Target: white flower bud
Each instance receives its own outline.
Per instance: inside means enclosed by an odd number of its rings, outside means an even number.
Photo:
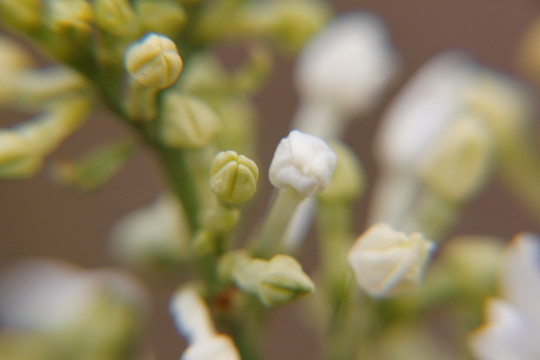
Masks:
[[[220,119],[211,107],[203,101],[194,97],[171,91],[164,95],[161,118],[160,136],[164,143],[172,147],[191,148],[195,148],[203,146],[209,143],[217,134],[221,130],[222,126]]]
[[[178,329],[187,339],[190,345],[182,355],[181,360],[240,360],[240,356],[232,340],[226,335],[217,334],[211,319],[209,311],[206,305],[195,289],[190,287],[184,287],[177,291],[171,302],[170,309]]]
[[[167,37],[153,33],[149,33],[139,41],[134,43],[127,49],[125,59],[125,66],[132,77],[139,83],[145,86],[159,88],[166,88],[174,83],[182,70],[183,66],[183,62],[179,55],[175,43]]]
[[[357,13],[339,17],[328,25],[308,43],[299,58],[296,69],[295,80],[300,96],[304,102],[318,104],[326,104],[343,116],[350,117],[370,110],[378,101],[381,94],[397,71],[397,57],[389,41],[387,32],[384,26],[377,17],[369,14]]]
[[[408,236],[403,233],[396,231],[384,223],[376,223],[357,239],[350,251],[348,257],[349,264],[353,270],[357,281],[361,288],[373,297],[380,298],[389,296],[409,291],[415,288],[420,282],[424,268],[434,247],[433,243],[427,240],[419,233],[414,233]]]
[[[259,171],[255,162],[243,155],[239,155],[233,151],[225,151],[217,154],[213,160],[210,169],[210,179],[209,183],[212,190],[220,200],[230,204],[239,204],[247,201],[252,198],[256,191]]]
[[[295,130],[290,132],[289,136],[281,140],[274,154],[269,171],[270,182],[277,188],[284,188],[291,187],[303,196],[308,197],[312,196],[324,190],[329,184],[337,163],[337,156],[329,146],[322,140],[316,137]]]
[[[196,343],[188,347],[181,357],[181,360],[240,360],[240,356],[231,338],[225,335],[217,335]]]
[[[188,341],[191,344],[197,343],[213,337],[217,334],[212,322],[209,311],[206,305],[195,289],[189,287],[185,287],[177,291],[171,300],[170,311],[173,317],[178,330]]]

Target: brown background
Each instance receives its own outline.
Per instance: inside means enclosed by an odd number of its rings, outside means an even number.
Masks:
[[[148,154],[139,154],[101,191],[87,195],[82,195],[51,183],[44,172],[32,180],[0,183],[0,265],[29,256],[44,256],[66,259],[86,267],[95,267],[113,264],[106,252],[107,230],[119,216],[130,210],[148,203],[155,197],[162,185],[158,170]],[[515,55],[522,34],[540,10],[540,2],[533,0],[396,0],[344,1],[334,0],[336,13],[352,10],[368,10],[380,15],[390,28],[394,43],[402,56],[404,73],[388,98],[398,90],[406,79],[424,62],[439,51],[450,48],[466,50],[482,63],[510,73],[515,73]],[[288,125],[296,104],[296,96],[291,82],[292,60],[280,56],[276,61],[275,71],[267,86],[255,99],[261,116],[260,134],[264,134],[260,143],[262,175],[260,185],[267,192],[269,187],[265,172],[276,143],[287,133]],[[490,183],[487,189],[468,206],[455,234],[487,234],[508,237],[522,230],[540,231],[539,227],[495,180]],[[317,357],[316,339],[299,320],[303,302],[278,309],[273,318],[268,343],[268,359],[313,359]],[[178,358],[184,345],[175,331],[167,314],[168,297],[177,284],[171,281],[154,281],[151,288],[153,301],[151,333],[157,356],[160,360]],[[126,135],[125,129],[103,113],[97,113],[84,129],[69,139],[59,150],[57,155],[71,158],[99,143]],[[361,157],[370,179],[374,178],[377,169],[372,162],[372,141],[384,104],[377,111],[353,124],[346,139]],[[309,271],[316,265],[316,253],[312,248],[300,259]],[[367,198],[358,206],[357,231],[362,231]],[[15,114],[1,113],[0,125],[7,125],[17,118]],[[236,59],[234,53],[224,56]]]

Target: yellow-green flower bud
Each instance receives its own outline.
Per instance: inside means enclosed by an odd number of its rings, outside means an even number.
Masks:
[[[164,143],[172,147],[189,148],[194,148],[203,146],[210,142],[221,129],[221,121],[211,107],[200,99],[173,91],[166,94],[163,99],[161,111],[162,111],[161,117],[160,136]]]
[[[300,296],[314,291],[314,285],[310,278],[302,271],[302,267],[294,258],[284,255],[276,255],[268,262],[260,278],[260,283],[258,291],[258,296],[263,304],[267,306],[274,306],[288,302]]]
[[[247,6],[242,16],[242,20],[245,22],[244,27],[247,31],[268,36],[284,47],[288,50],[295,51],[302,47],[305,42],[325,24],[330,14],[330,9],[326,4],[320,1],[306,0],[291,0],[287,1],[261,2],[255,2],[251,6]]]
[[[314,291],[314,285],[310,278],[303,272],[300,264],[292,257],[285,255],[276,255],[269,260],[257,259],[249,259],[245,253],[239,252],[233,252],[224,257],[223,261],[220,265],[220,274],[224,277],[231,276],[239,288],[258,297],[263,304],[267,306],[273,306],[282,304]]]
[[[432,152],[427,155],[419,170],[421,178],[427,185],[441,196],[450,201],[461,202],[471,197],[484,183],[489,172],[490,166],[494,151],[494,144],[490,131],[478,118],[471,115],[463,115],[457,119],[445,133]]]
[[[125,58],[125,65],[128,71],[135,81],[145,86],[157,88],[165,88],[173,84],[176,80],[183,68],[183,63],[178,53],[177,47],[173,41],[162,35],[150,33],[137,42],[133,43],[127,50]]]
[[[42,0],[0,0],[0,18],[15,27],[25,30],[30,30],[36,28],[41,23],[42,4]]]
[[[94,8],[97,26],[109,33],[120,36],[124,36],[131,33],[134,28],[137,24],[135,14],[128,0],[96,0],[94,3]]]
[[[209,183],[212,190],[220,200],[228,204],[240,204],[249,200],[255,194],[258,178],[259,171],[255,162],[243,155],[239,155],[233,151],[225,151],[217,154],[213,159],[210,170],[210,179]]]
[[[82,35],[84,36],[89,35],[92,29],[93,13],[91,5],[86,0],[54,0],[56,1],[48,1],[49,11],[48,22],[49,20],[53,30],[54,31],[59,34]]]
[[[486,124],[493,132],[498,142],[504,143],[513,138],[522,136],[523,132],[527,132],[535,116],[530,94],[525,87],[510,79],[492,71],[483,71],[465,91],[466,106],[472,111],[477,113]]]
[[[365,175],[361,164],[358,158],[348,146],[341,142],[335,142],[330,145],[336,154],[338,159],[335,171],[328,186],[323,192],[319,194],[319,199],[326,201],[337,201],[335,202],[351,201],[360,196],[363,192],[365,188]]]
[[[178,35],[187,22],[187,15],[182,5],[177,0],[138,0],[135,6],[142,26],[144,30],[159,33],[174,38]]]
[[[0,133],[0,177],[5,178],[23,178],[34,174],[40,167],[42,163],[42,159],[36,152],[36,150],[30,141],[15,132],[7,130],[2,130]]]

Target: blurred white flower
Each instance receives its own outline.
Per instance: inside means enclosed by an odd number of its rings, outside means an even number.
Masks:
[[[431,145],[436,144],[439,138],[462,110],[464,106],[465,89],[476,74],[476,65],[463,54],[455,52],[446,52],[435,57],[426,63],[407,84],[397,97],[391,104],[383,117],[376,141],[376,153],[381,163],[388,167],[409,169],[417,163]]]
[[[168,194],[162,194],[149,206],[137,209],[127,214],[116,223],[110,232],[112,251],[116,259],[130,266],[155,269],[166,264],[182,262],[188,253],[187,239],[190,237],[188,224],[182,209],[174,198]]]
[[[140,284],[128,274],[110,269],[91,271],[86,271],[62,262],[49,260],[28,260],[11,266],[0,275],[0,323],[3,337],[1,355],[8,351],[7,358],[28,358],[22,355],[29,350],[38,351],[39,355],[29,355],[28,359],[49,358],[65,358],[74,359],[82,355],[89,359],[113,359],[118,353],[139,360],[147,304],[146,294]],[[34,339],[46,339],[41,348],[33,348],[32,344]]]
[[[185,287],[178,290],[172,298],[170,306],[170,311],[174,319],[176,325],[180,333],[185,336],[188,342],[189,346],[181,356],[181,360],[240,360],[240,356],[233,342],[228,336],[217,333],[211,319],[208,308],[195,289],[191,287]]]
[[[529,233],[522,233],[515,237],[506,250],[506,256],[501,278],[502,294],[505,300],[497,299],[490,299],[486,305],[486,311],[487,323],[473,333],[470,339],[470,344],[474,354],[481,360],[506,360],[510,359],[529,360],[536,360],[540,358],[540,343],[537,338],[540,333],[540,282],[540,237]]]
[[[348,260],[358,283],[367,293],[376,298],[385,297],[413,290],[420,282],[426,265],[434,248],[434,244],[425,238],[419,233],[414,233],[408,236],[401,232],[396,231],[386,224],[378,223],[371,227],[356,240],[348,255]]]
[[[298,91],[303,103],[308,105],[304,109],[310,112],[311,106],[316,104],[321,114],[326,110],[334,113],[340,118],[352,117],[366,112],[376,105],[381,94],[396,73],[398,63],[396,54],[390,43],[388,33],[385,27],[377,17],[371,14],[358,12],[341,16],[328,25],[306,45],[298,60],[295,75],[295,80]],[[309,122],[309,118],[304,119]],[[319,136],[323,134],[313,134]]]
[[[322,140],[316,137],[295,130],[291,132],[287,138],[282,139],[275,151],[270,167],[269,172],[270,181],[275,187],[280,188],[292,187],[304,197],[309,197],[324,190],[328,185],[335,169],[337,161],[337,157],[333,150]]]

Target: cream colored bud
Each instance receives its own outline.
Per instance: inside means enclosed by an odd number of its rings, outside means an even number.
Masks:
[[[225,151],[217,154],[213,159],[210,170],[210,186],[212,190],[221,201],[231,204],[239,204],[248,201],[255,194],[259,171],[255,162],[243,155],[239,155],[233,151]]]
[[[150,31],[162,34],[172,38],[176,38],[188,21],[186,12],[183,7],[178,1],[162,0],[139,0],[134,4],[142,26],[146,31]]]
[[[92,30],[93,13],[91,5],[86,0],[57,0],[48,2],[49,10],[49,16],[48,18],[54,31],[60,34],[66,34],[74,32],[79,35],[89,35]]]
[[[160,88],[165,88],[173,84],[176,80],[183,68],[183,63],[178,53],[177,47],[174,42],[165,36],[152,33],[149,33],[139,41],[134,43],[127,49],[125,59],[125,65],[128,71],[135,81],[145,86]]]
[[[353,270],[357,281],[361,288],[373,297],[380,298],[403,293],[414,289],[420,282],[424,268],[434,248],[434,244],[427,240],[419,233],[414,233],[408,236],[393,229],[388,225],[383,223],[376,223],[357,239],[350,251],[348,257],[349,264]]]
[[[97,25],[102,29],[111,34],[122,36],[130,34],[137,24],[137,20],[134,12],[128,0],[98,0],[94,2],[94,8]]]
[[[193,345],[189,346],[183,354],[180,360],[240,360],[240,356],[231,338],[225,335],[217,335],[204,340],[196,342]]]
[[[42,159],[37,152],[37,150],[30,141],[15,132],[7,130],[2,130],[0,133],[0,177],[5,178],[20,178],[27,177],[34,174],[42,165]]]
[[[490,131],[476,116],[464,114],[459,117],[442,136],[442,138],[426,156],[419,170],[420,177],[429,187],[448,200],[455,202],[462,202],[474,195],[485,181],[489,172],[491,161],[494,154],[494,143]]]
[[[291,187],[305,197],[309,197],[321,192],[328,186],[336,166],[337,161],[337,157],[333,150],[322,139],[295,130],[290,132],[289,136],[281,140],[274,154],[269,171],[270,182],[277,188],[284,188]]]
[[[175,92],[170,92],[164,95],[161,111],[162,111],[161,118],[160,137],[166,144],[173,147],[194,148],[203,146],[210,142],[217,134],[221,129],[221,122],[217,115],[211,107],[200,99]]]
[[[528,130],[533,123],[532,121],[535,117],[534,111],[534,103],[532,99],[532,95],[525,86],[505,76],[490,70],[483,70],[467,88],[464,94],[466,104],[470,110],[476,112],[493,132],[497,140],[501,143],[513,138],[518,137]]]
[[[233,253],[222,266],[222,273],[230,273],[232,268],[232,277],[236,284],[243,290],[257,296],[264,305],[269,306],[276,306],[293,300],[300,296],[307,294],[314,291],[314,285],[310,278],[302,271],[302,267],[294,258],[284,255],[276,255],[269,260],[257,259],[248,259],[245,255]]]
[[[326,201],[351,201],[360,196],[364,190],[366,181],[364,171],[358,158],[354,152],[346,145],[340,142],[334,142],[330,145],[336,153],[338,160],[334,174],[327,188],[319,194],[319,199]]]

